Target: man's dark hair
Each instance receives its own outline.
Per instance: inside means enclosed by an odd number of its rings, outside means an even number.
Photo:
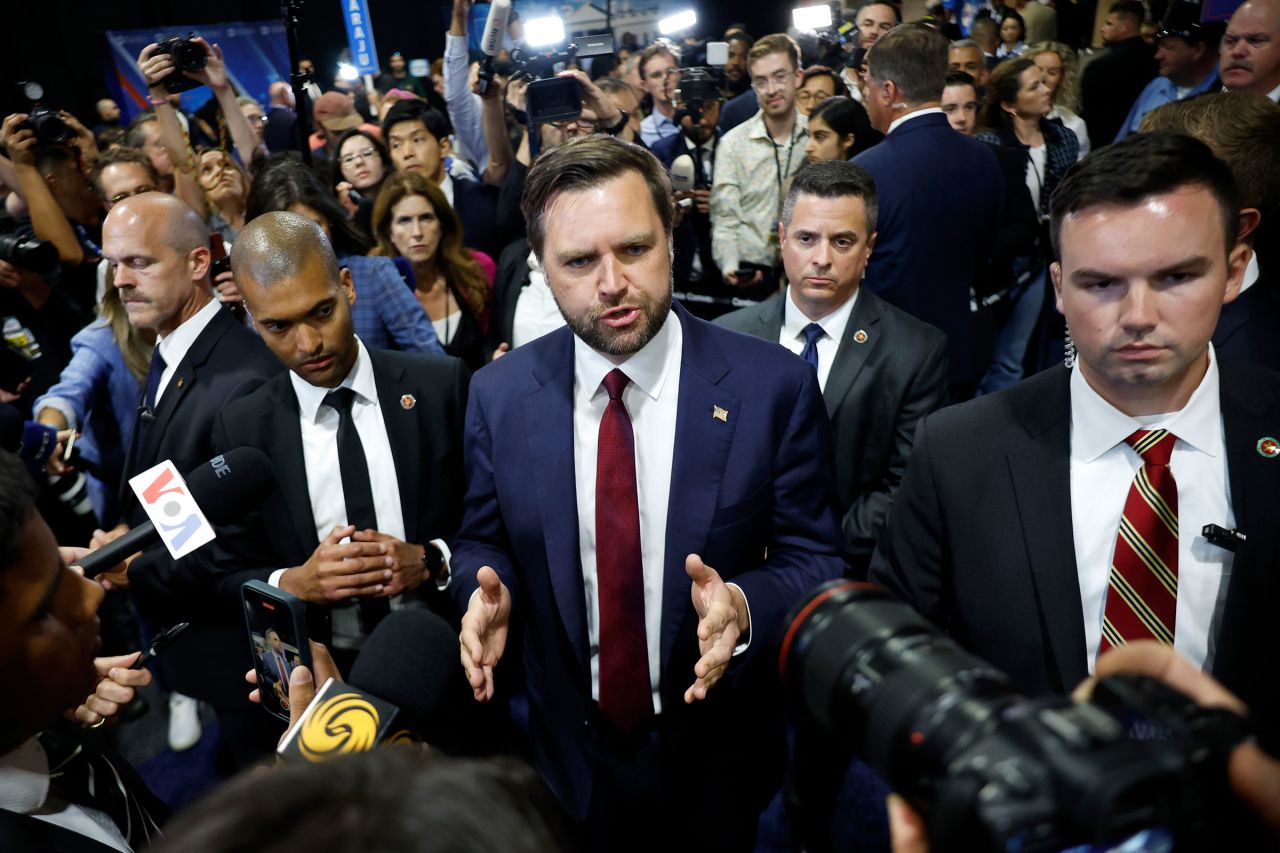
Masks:
[[[910,23],[895,27],[880,37],[868,54],[868,73],[877,83],[894,82],[905,100],[912,105],[940,100],[949,65],[949,41],[937,31],[922,24]]]
[[[959,71],[948,73],[944,81],[944,88],[954,86],[971,86],[975,91],[975,95],[980,99],[982,94],[978,85],[974,77],[967,72]]]
[[[243,773],[168,825],[156,853],[197,850],[206,853],[236,853],[247,850],[305,850],[317,853],[361,853],[393,850],[408,853],[473,853],[554,853],[568,849],[563,822],[553,796],[533,769],[513,759],[466,760],[417,755],[403,748],[384,748],[319,764],[300,763],[283,765],[272,774]]]
[[[801,87],[811,79],[822,77],[832,80],[833,85],[833,96],[848,96],[848,88],[845,82],[836,71],[825,65],[813,65],[803,69],[801,80]]]
[[[404,99],[398,101],[389,108],[381,126],[384,139],[386,139],[395,125],[405,122],[422,121],[426,128],[438,142],[449,136],[451,129],[447,118],[438,110],[417,99]]]
[[[566,192],[578,192],[599,186],[632,171],[641,175],[649,190],[651,199],[662,223],[665,235],[671,236],[673,219],[672,190],[666,170],[652,153],[642,147],[609,136],[595,135],[568,141],[545,152],[535,161],[526,178],[521,201],[521,209],[527,224],[530,246],[541,261],[546,235],[546,212],[557,197]]]
[[[158,117],[154,111],[149,111],[137,115],[130,123],[127,130],[126,145],[131,148],[142,148],[147,141],[143,130],[143,125],[158,121]]]
[[[891,0],[871,0],[859,6],[856,12],[856,17],[861,17],[862,13],[866,8],[879,5],[888,7],[892,9],[894,13],[895,21],[898,25],[902,23],[902,13],[900,7]]]
[[[841,160],[829,160],[806,165],[795,175],[783,205],[781,219],[784,225],[789,225],[797,199],[801,194],[826,199],[853,197],[861,198],[866,206],[868,235],[875,231],[878,209],[878,197],[874,180],[867,170],[849,161]]]
[[[110,165],[129,164],[135,165],[145,170],[153,186],[158,186],[160,179],[148,155],[140,149],[125,147],[120,147],[102,154],[92,167],[90,178],[95,190],[100,196],[104,195],[99,181],[103,172]]]
[[[76,156],[67,145],[38,145],[33,150],[34,166],[41,175],[45,176],[68,167],[75,167],[77,160]]]
[[[1146,11],[1142,3],[1137,0],[1119,0],[1119,2],[1113,3],[1109,9],[1109,13],[1117,15],[1130,17],[1140,26],[1145,19]]]
[[[1226,252],[1235,244],[1239,225],[1239,197],[1231,171],[1204,143],[1185,134],[1161,132],[1137,135],[1099,149],[1070,168],[1053,194],[1050,203],[1051,233],[1056,254],[1061,258],[1061,233],[1063,221],[1068,215],[1101,205],[1134,206],[1151,196],[1165,194],[1182,187],[1201,186],[1209,190],[1219,205]]]
[[[23,528],[35,506],[36,487],[22,462],[14,455],[6,451],[0,451],[0,573],[17,562],[22,553]]]
[[[727,31],[724,39],[727,43],[737,41],[744,41],[750,44],[754,42],[754,38],[743,28],[739,24],[737,29],[731,28]]]

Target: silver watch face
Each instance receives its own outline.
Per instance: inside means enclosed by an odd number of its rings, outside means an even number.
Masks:
[[[43,87],[37,82],[32,81],[23,83],[23,93],[29,100],[38,101],[44,97],[44,92]]]

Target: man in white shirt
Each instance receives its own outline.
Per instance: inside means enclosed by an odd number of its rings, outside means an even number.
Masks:
[[[652,111],[641,121],[640,132],[643,143],[650,147],[661,138],[678,134],[679,126],[674,122],[675,106],[672,100],[672,94],[678,83],[678,58],[667,45],[659,43],[646,48],[639,58],[638,67],[642,88],[649,94],[652,104]]]
[[[1250,0],[1237,8],[1229,21],[1221,45],[1220,76],[1226,91],[1248,91],[1266,95],[1274,102],[1280,103],[1280,0]]]
[[[784,615],[804,590],[843,571],[825,418],[813,369],[775,345],[711,326],[671,303],[672,200],[666,172],[651,153],[609,137],[593,136],[570,141],[543,154],[529,171],[523,203],[531,244],[568,326],[513,350],[477,374],[470,398],[465,446],[468,488],[462,528],[454,544],[452,594],[465,613],[461,634],[461,658],[477,700],[491,699],[513,619],[521,619],[534,762],[591,849],[653,849],[661,843],[717,849],[752,849],[756,817],[776,788],[781,729],[770,695],[753,686],[774,664],[755,654],[778,638]]]
[[[1230,171],[1202,143],[1178,134],[1139,135],[1095,152],[1065,179],[1053,198],[1051,227],[1061,260],[1050,272],[1076,351],[1074,369],[1051,369],[1005,391],[931,416],[923,424],[870,575],[1011,677],[1016,688],[1031,693],[1066,692],[1094,669],[1096,658],[1108,648],[1141,639],[1164,641],[1246,698],[1263,740],[1274,735],[1280,703],[1275,680],[1260,674],[1270,667],[1267,644],[1258,642],[1274,619],[1277,589],[1274,502],[1280,483],[1280,378],[1250,365],[1219,362],[1210,343],[1221,306],[1236,297],[1251,253],[1239,236],[1239,200]]]

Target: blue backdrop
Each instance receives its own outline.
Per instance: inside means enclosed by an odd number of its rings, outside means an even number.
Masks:
[[[125,122],[148,108],[146,85],[137,69],[137,57],[147,45],[178,34],[194,33],[221,47],[231,81],[239,93],[247,94],[266,105],[268,85],[279,80],[288,80],[289,61],[284,24],[280,20],[195,26],[178,25],[140,30],[112,30],[105,33],[108,45],[108,88],[122,110]],[[193,111],[211,98],[212,94],[207,87],[200,87],[181,94],[184,109]]]

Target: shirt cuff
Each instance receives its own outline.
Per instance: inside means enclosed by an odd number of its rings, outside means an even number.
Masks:
[[[63,398],[54,396],[44,398],[38,401],[38,406],[35,410],[36,418],[43,409],[52,409],[62,414],[66,421],[68,429],[78,430],[78,420],[75,412],[69,401]]]
[[[752,640],[751,631],[751,619],[749,602],[747,598],[739,585],[732,583],[726,583],[726,586],[736,589],[742,596],[743,601],[747,609],[747,615],[748,627],[746,632],[740,637],[740,641],[735,647],[732,653],[731,657],[737,657],[746,651],[750,645]]]
[[[269,577],[268,582],[270,586],[278,588],[280,587],[280,581],[283,575],[288,570],[283,568],[273,571]]]
[[[428,543],[434,546],[439,550],[443,558],[444,577],[443,584],[438,576],[435,582],[437,589],[441,591],[447,590],[451,583],[452,578],[451,563],[451,551],[445,542],[440,539],[433,539]]]

